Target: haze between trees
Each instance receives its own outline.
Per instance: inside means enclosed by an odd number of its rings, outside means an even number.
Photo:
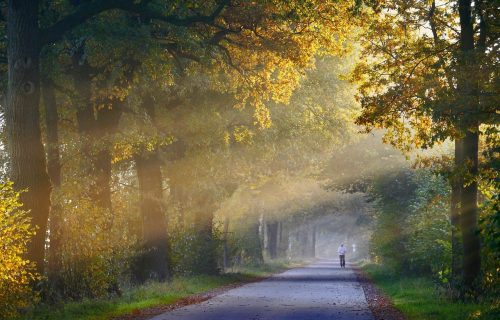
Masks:
[[[260,263],[265,259],[305,257],[329,253],[324,237],[334,233],[365,242],[373,229],[376,235],[360,246],[360,253],[400,270],[416,270],[449,285],[450,295],[461,298],[498,297],[498,73],[498,11],[493,1],[456,1],[451,3],[412,1],[129,1],[13,1],[7,1],[0,31],[6,36],[4,74],[4,164],[18,196],[5,184],[3,194],[5,246],[12,242],[25,244],[3,253],[1,264],[8,264],[27,277],[16,278],[7,270],[0,285],[23,297],[13,299],[7,293],[0,303],[11,310],[8,317],[37,299],[26,280],[43,276],[42,297],[48,302],[119,295],[125,282],[168,281],[174,274],[197,273],[214,275],[235,265]],[[394,152],[356,134],[361,126],[369,131],[383,128],[384,141],[408,153],[454,140],[454,155],[447,152],[416,161],[427,169],[410,170]],[[355,207],[357,235],[350,230],[337,230],[331,224],[337,212],[348,212]],[[394,185],[409,191],[400,199]],[[428,258],[427,253],[436,249],[446,253]],[[381,232],[390,232],[392,237],[381,237]],[[395,252],[401,254],[400,261],[394,261]],[[324,247],[317,253],[317,243]]]

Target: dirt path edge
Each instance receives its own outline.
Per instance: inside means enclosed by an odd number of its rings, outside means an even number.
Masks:
[[[381,291],[373,282],[363,271],[359,266],[353,265],[352,268],[356,275],[359,282],[362,286],[369,308],[374,316],[375,320],[407,320],[407,318],[401,311],[396,308],[390,298]]]

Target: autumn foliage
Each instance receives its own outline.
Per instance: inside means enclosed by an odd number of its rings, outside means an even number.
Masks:
[[[33,263],[25,259],[26,250],[26,246],[36,229],[30,224],[30,220],[26,213],[20,209],[21,205],[19,201],[19,193],[14,191],[11,183],[5,183],[0,185],[0,311],[0,319],[9,319],[18,315],[19,310],[27,308],[38,298],[32,289],[33,282],[40,280],[39,276],[34,272]]]

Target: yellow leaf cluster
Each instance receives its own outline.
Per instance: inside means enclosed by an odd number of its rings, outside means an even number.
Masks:
[[[232,31],[216,46],[221,49],[213,53],[212,72],[212,80],[209,85],[215,90],[233,94],[237,100],[236,107],[240,109],[250,106],[255,108],[254,116],[255,122],[265,129],[272,124],[267,106],[269,102],[288,103],[294,91],[299,85],[305,69],[314,66],[314,56],[325,54],[341,55],[347,51],[346,37],[351,33],[353,27],[349,20],[354,1],[267,1],[235,2],[217,19],[217,25],[212,32],[216,33],[221,28]]]
[[[26,246],[35,231],[28,218],[25,212],[20,209],[21,205],[19,202],[19,193],[14,191],[11,183],[1,183],[0,186],[0,311],[0,319],[9,319],[17,317],[20,310],[29,307],[37,297],[31,288],[32,283],[39,278],[34,270],[34,265],[23,257],[26,252]]]

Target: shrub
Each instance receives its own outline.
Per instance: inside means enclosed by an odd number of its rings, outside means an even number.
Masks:
[[[449,201],[450,191],[446,179],[439,175],[434,174],[429,170],[422,169],[414,171],[413,180],[417,187],[415,191],[415,196],[409,208],[411,214],[407,217],[406,226],[408,237],[406,248],[409,254],[410,268],[412,271],[422,274],[428,274],[444,282],[448,282],[451,271],[451,225],[449,219]]]
[[[134,246],[137,241],[133,232],[125,232],[134,222],[128,214],[127,208],[122,205],[121,199],[114,199],[113,213],[96,205],[93,201],[85,196],[85,192],[77,186],[70,186],[65,190],[66,200],[60,199],[60,191],[55,193],[55,201],[60,204],[58,213],[64,216],[59,231],[61,242],[61,251],[59,255],[61,269],[58,274],[61,282],[59,295],[70,300],[80,300],[86,298],[99,298],[115,296],[121,294],[121,287],[129,279],[129,262],[136,253]]]
[[[371,240],[371,250],[374,256],[386,266],[402,271],[431,276],[446,283],[450,274],[451,262],[451,227],[449,219],[449,195],[450,191],[445,178],[427,169],[411,170],[407,169],[387,174],[376,180],[371,192],[375,199],[375,216],[374,233]]]
[[[0,311],[0,319],[12,319],[19,316],[19,311],[30,306],[38,297],[32,289],[33,283],[40,279],[35,272],[33,263],[27,260],[23,257],[26,252],[27,245],[35,231],[31,225],[30,220],[25,211],[20,209],[19,194],[13,190],[12,183],[0,183]]]

